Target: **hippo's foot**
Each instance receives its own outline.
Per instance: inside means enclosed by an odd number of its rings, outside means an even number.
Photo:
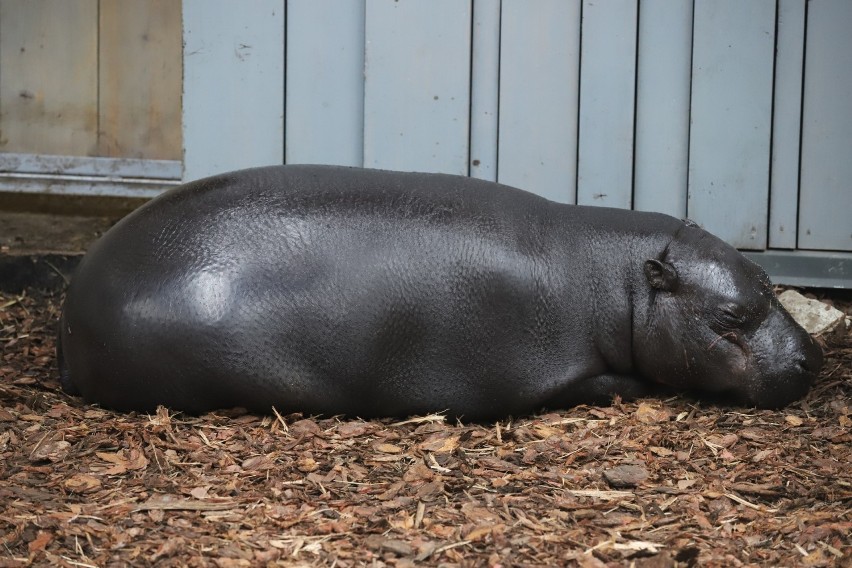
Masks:
[[[586,404],[604,406],[612,403],[613,398],[617,395],[623,400],[629,400],[651,396],[657,396],[667,391],[663,385],[655,384],[632,375],[602,374],[571,383],[563,392],[554,397],[547,406],[551,408],[565,408],[581,404]]]

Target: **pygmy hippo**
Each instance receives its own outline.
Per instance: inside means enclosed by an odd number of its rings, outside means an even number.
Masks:
[[[508,186],[452,175],[394,172],[342,167],[291,165],[244,170],[195,181],[166,192],[119,222],[91,247],[72,279],[60,321],[59,360],[63,389],[114,410],[154,411],[158,404],[191,413],[238,406],[257,412],[279,411],[367,417],[400,416],[437,411],[475,421],[585,403],[608,403],[616,394],[626,399],[653,394],[664,387],[709,393],[746,406],[781,407],[805,395],[823,363],[821,349],[778,303],[765,273],[736,250],[694,224],[662,214],[559,204]]]

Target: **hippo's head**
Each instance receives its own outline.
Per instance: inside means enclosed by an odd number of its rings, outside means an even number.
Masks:
[[[797,324],[776,299],[766,273],[732,247],[688,221],[678,233],[660,258],[645,260],[644,273],[648,293],[647,304],[635,312],[646,321],[634,322],[634,356],[639,372],[647,378],[678,388],[716,393],[737,403],[765,408],[778,408],[805,396],[822,365],[822,351],[816,342]]]

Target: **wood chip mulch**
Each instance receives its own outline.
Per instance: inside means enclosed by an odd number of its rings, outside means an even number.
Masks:
[[[828,346],[824,373],[807,399],[778,412],[710,406],[679,398],[573,409],[492,424],[447,424],[437,415],[400,421],[248,415],[233,411],[192,417],[161,410],[155,415],[118,414],[85,404],[58,391],[53,350],[59,298],[0,295],[0,566],[349,566],[743,566],[852,566],[852,337]]]

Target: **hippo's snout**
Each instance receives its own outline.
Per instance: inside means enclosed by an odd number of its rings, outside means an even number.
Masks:
[[[822,349],[816,341],[809,337],[809,344],[805,350],[804,355],[798,363],[800,367],[804,372],[812,374],[814,378],[819,374],[822,369],[824,359]]]
[[[759,328],[750,342],[754,358],[754,368],[748,386],[747,399],[758,408],[780,408],[804,397],[821,371],[823,364],[823,353],[818,343],[803,329],[779,306],[770,313],[763,325]]]

